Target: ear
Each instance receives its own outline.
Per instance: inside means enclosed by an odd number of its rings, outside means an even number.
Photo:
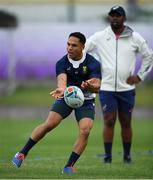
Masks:
[[[126,15],[124,18],[124,22],[127,20]]]
[[[111,17],[109,14],[107,17],[108,21],[110,21]]]

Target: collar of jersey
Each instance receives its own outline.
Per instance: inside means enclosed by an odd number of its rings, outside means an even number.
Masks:
[[[86,57],[86,53],[84,52],[83,51],[83,55],[81,59],[77,61],[76,61],[72,59],[67,56],[70,63],[72,63],[73,67],[74,68],[78,68],[81,63],[84,62],[84,61]]]

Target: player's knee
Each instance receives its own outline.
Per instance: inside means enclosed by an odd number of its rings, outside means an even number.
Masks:
[[[113,128],[115,124],[115,121],[111,119],[107,119],[107,121],[106,119],[104,123],[106,124],[104,125],[110,128]]]
[[[109,128],[113,128],[115,124],[116,118],[116,114],[114,113],[105,113],[104,116],[104,125],[108,127]]]
[[[124,123],[120,126],[122,126],[122,129],[130,129],[131,128],[131,124],[129,123]]]
[[[84,136],[88,137],[90,133],[90,127],[85,127],[80,129],[80,134]]]

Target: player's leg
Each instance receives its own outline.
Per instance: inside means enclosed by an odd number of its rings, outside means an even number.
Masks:
[[[111,163],[112,159],[112,146],[114,134],[114,130],[117,114],[117,102],[113,92],[104,91],[100,91],[100,101],[102,109],[104,121],[103,133],[102,133],[104,144],[105,155],[104,156],[104,163]]]
[[[132,134],[132,126],[131,122],[132,118],[132,113],[134,105],[135,99],[135,91],[133,90],[131,91],[129,91],[120,93],[119,110],[118,114],[119,116],[119,120],[121,127],[121,133],[123,148],[123,161],[126,163],[130,163],[131,161],[131,152]]]
[[[81,155],[82,153],[85,149],[87,144],[90,131],[93,125],[93,120],[89,118],[82,118],[84,119],[80,120],[79,125],[79,135],[74,145],[72,152],[66,165],[65,164],[64,173],[69,172],[76,172],[76,169],[73,167],[74,165],[77,161]]]
[[[48,117],[45,122],[36,127],[33,131],[30,138],[28,140],[23,148],[17,153],[16,154],[12,160],[13,164],[17,166],[18,167],[20,167],[23,161],[32,147],[42,138],[50,131],[54,128],[60,123],[62,119],[61,115],[55,112],[50,112],[48,116]]]
[[[111,163],[112,159],[112,150],[113,140],[114,134],[114,130],[116,119],[116,112],[107,112],[109,113],[105,113],[103,114],[104,120],[103,135],[104,146],[105,152],[104,159],[104,163]]]
[[[87,144],[89,135],[90,133],[90,131],[93,126],[93,120],[89,118],[84,118],[80,120],[79,123],[79,135],[74,145],[73,150],[75,152],[80,155],[81,155],[85,148]]]
[[[30,138],[28,140],[23,148],[17,153],[16,154],[12,160],[13,164],[19,167],[21,166],[22,162],[27,155],[31,148],[41,139],[50,131],[56,127],[62,120],[63,119],[71,113],[72,109],[67,106],[64,101],[65,100],[57,100],[53,106],[45,122],[36,127],[33,131]],[[63,113],[63,109],[65,110]]]
[[[94,101],[93,100],[89,100],[88,102],[87,100],[81,108],[77,108],[75,111],[76,118],[78,122],[79,128],[79,134],[77,139],[75,143],[71,154],[64,168],[63,173],[65,173],[72,172],[70,173],[76,172],[76,169],[73,167],[74,165],[77,161],[82,153],[85,149],[88,141],[88,136],[89,138],[90,131],[93,126],[93,121],[95,113]]]
[[[48,116],[45,122],[36,127],[33,131],[31,135],[31,139],[36,142],[37,142],[41,139],[49,132],[53,129],[61,122],[62,118],[62,117],[59,113],[51,111]]]
[[[123,158],[124,162],[130,163],[131,161],[131,152],[130,154],[132,139],[132,132],[131,121],[131,117],[125,113],[123,112],[119,112],[119,119],[121,126],[121,133],[123,148],[124,153],[123,154]]]

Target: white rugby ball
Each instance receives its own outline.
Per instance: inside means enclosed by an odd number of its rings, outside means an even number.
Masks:
[[[82,106],[84,102],[84,95],[82,91],[79,87],[75,86],[70,86],[66,88],[64,92],[64,99],[67,105],[72,108],[77,108]]]

